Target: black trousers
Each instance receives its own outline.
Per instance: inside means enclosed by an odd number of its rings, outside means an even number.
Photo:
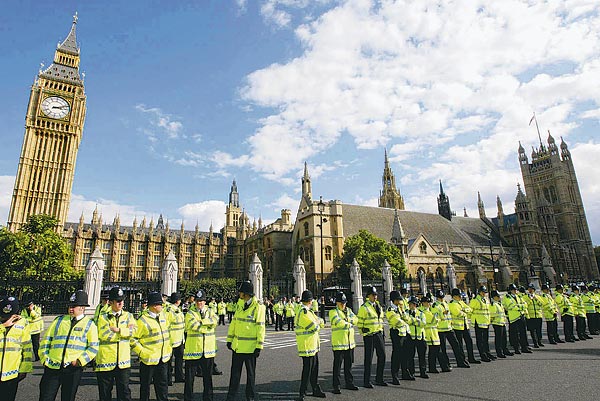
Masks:
[[[480,357],[486,357],[490,354],[489,343],[489,327],[479,327],[476,323],[475,327],[476,343]]]
[[[174,371],[175,381],[179,382],[184,381],[185,375],[184,377],[183,362],[184,344],[182,343],[181,345],[172,349],[172,357],[169,362],[168,377],[168,382],[171,383],[173,375],[172,367],[173,361],[175,366]]]
[[[276,315],[275,330],[277,331],[279,330],[283,331],[284,319],[283,315],[277,314]]]
[[[38,334],[31,334],[31,338],[33,355],[33,360],[36,361],[40,361],[38,353],[40,341],[40,333],[36,333]]]
[[[577,316],[576,317],[576,328],[577,334],[580,339],[585,338],[586,322],[585,317]]]
[[[255,382],[256,358],[253,353],[249,354],[244,354],[233,352],[230,376],[229,388],[227,396],[227,401],[234,401],[236,397],[240,385],[242,366],[244,365],[246,369],[247,380],[246,383],[246,399],[256,399]]]
[[[534,346],[538,346],[541,342],[542,332],[542,318],[531,318],[526,320],[527,329],[530,333]]]
[[[318,374],[319,366],[318,353],[313,356],[302,357],[303,366],[302,371],[300,388],[299,392],[301,397],[305,396],[309,381],[314,393],[321,391],[318,382]]]
[[[377,356],[376,375],[376,382],[383,382],[383,377],[385,365],[385,348],[383,334],[381,331],[364,337],[364,374],[363,381],[364,385],[370,383],[371,375],[371,368],[373,356],[373,351],[375,350]]]
[[[288,317],[286,318],[287,322],[287,330],[294,330],[294,317]]]
[[[83,370],[83,367],[75,367],[70,365],[66,368],[60,369],[51,369],[47,367],[44,367],[44,372],[39,385],[40,391],[39,401],[54,401],[60,387],[61,392],[61,401],[74,401],[76,396]]]
[[[556,342],[559,340],[558,333],[558,324],[556,319],[552,320],[546,320],[547,332],[548,339],[550,343]]]
[[[145,365],[144,363],[140,363],[140,401],[148,401],[150,398],[150,384],[153,383],[157,401],[168,401],[168,379],[167,379],[169,367],[169,361],[165,363],[161,361],[156,365]]]
[[[18,387],[18,381],[19,383],[18,377],[7,381],[0,381],[0,394],[2,394],[2,399],[6,401],[15,401]]]
[[[333,351],[334,356],[333,365],[333,388],[340,388],[340,374],[343,360],[344,371],[344,375],[345,385],[348,386],[353,385],[354,379],[352,373],[352,366],[354,358],[354,349],[349,349],[347,350],[337,350]]]
[[[203,374],[203,394],[202,401],[213,401],[213,389],[212,374],[214,358],[204,358],[203,358],[185,361],[185,373],[184,396],[184,401],[193,401],[193,390],[195,377],[198,370],[200,369],[204,372],[211,372],[208,374]]]
[[[439,353],[440,349],[440,345],[428,345],[428,370],[432,372],[437,370],[436,366]]]
[[[573,323],[573,316],[569,315],[564,315],[564,313],[561,317],[561,319],[563,323],[563,329],[565,337],[565,340],[570,341],[574,340]]]
[[[416,351],[418,355],[419,367],[420,373],[425,373],[427,366],[426,355],[427,349],[427,345],[425,340],[418,340],[414,339],[409,335],[406,340],[407,346],[407,350],[409,358],[408,361],[408,370],[413,376],[415,373],[415,365],[414,361],[415,351]]]
[[[458,341],[454,331],[452,330],[445,332],[439,332],[440,338],[440,351],[438,355],[438,359],[443,370],[450,368],[450,363],[446,348],[446,340],[449,343],[453,351],[454,356],[458,365],[465,365],[465,355],[461,345]]]
[[[131,401],[131,393],[129,385],[130,379],[130,368],[120,369],[116,368],[110,371],[102,371],[96,372],[99,391],[99,401],[112,401],[112,392],[113,386],[116,382],[117,398],[118,401]]]
[[[406,376],[408,373],[408,364],[409,358],[408,351],[407,336],[400,336],[398,330],[394,329],[390,329],[390,335],[392,343],[391,371],[392,378],[398,379],[398,372],[401,371],[402,376]]]
[[[507,345],[507,334],[505,325],[493,325],[494,333],[495,337],[494,342],[496,354],[499,356],[504,355],[507,350],[508,352]]]
[[[511,345],[517,352],[521,349],[525,350],[529,348],[526,331],[525,323],[525,319],[522,317],[509,324],[509,340]]]
[[[590,334],[597,334],[598,330],[599,330],[598,323],[598,318],[599,314],[597,313],[587,313],[588,326]]]
[[[223,314],[224,315],[219,315],[218,325],[225,325],[225,315]]]
[[[228,320],[229,323],[231,323],[233,316],[234,313],[232,312],[227,312]]]
[[[468,356],[468,360],[471,361],[475,360],[473,345],[473,342],[470,333],[469,328],[464,330],[455,330],[456,336],[459,343],[464,342],[465,345],[463,349],[464,351],[465,347],[467,352],[466,355]]]

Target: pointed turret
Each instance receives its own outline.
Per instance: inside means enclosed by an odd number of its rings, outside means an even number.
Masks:
[[[263,216],[259,215],[258,224],[258,228],[261,229],[262,229],[263,225],[262,217]]]
[[[384,155],[384,169],[382,177],[382,189],[380,193],[379,203],[379,207],[390,208],[402,210],[405,209],[403,197],[398,190],[395,183],[395,176],[389,164],[389,161],[386,148]]]
[[[115,231],[118,232],[119,232],[120,224],[120,218],[119,214],[117,214],[114,219],[113,222],[113,226],[115,227]]]
[[[393,243],[401,243],[404,238],[405,238],[405,234],[403,230],[403,228],[399,219],[398,211],[399,210],[395,209],[395,212],[392,233],[392,237],[391,239]]]
[[[134,232],[137,228],[137,217],[134,217],[133,224],[132,224]]]
[[[480,193],[478,190],[478,207],[479,215],[480,219],[485,219],[486,217],[485,209],[484,204],[481,198]]]
[[[98,211],[97,204],[93,212],[92,220],[91,224],[95,226],[97,225],[99,220],[98,217]]]
[[[153,231],[154,227],[155,229],[153,217],[152,215],[149,225],[150,232],[151,231]]]
[[[237,187],[236,181],[234,178],[233,180],[230,191],[229,198],[229,205],[235,207],[239,207],[239,195]]]
[[[463,210],[463,217],[469,217],[467,213],[466,207],[464,207]]]
[[[156,229],[164,230],[165,229],[163,215],[161,214],[160,213],[156,227]]]
[[[146,217],[144,216],[141,223],[141,227],[142,229],[146,228],[147,220],[146,222]]]
[[[79,226],[82,227],[83,227],[84,223],[84,215],[83,211],[82,211],[79,221]]]
[[[79,73],[80,50],[77,44],[76,36],[77,14],[75,14],[71,29],[64,41],[58,44],[56,49],[53,63],[49,67],[44,70],[40,71],[39,77],[47,79],[63,81],[78,86],[83,86],[83,82]]]
[[[525,150],[520,141],[519,142],[519,146],[518,151],[520,164],[523,165],[527,165],[528,163],[528,158],[525,152]]]
[[[440,193],[437,200],[438,204],[438,213],[442,216],[448,220],[451,220],[452,216],[449,200],[448,196],[444,192],[441,179],[439,182]]]
[[[567,145],[562,136],[561,137],[561,142],[560,146],[561,150],[561,155],[563,160],[569,160],[571,159],[571,155]]]
[[[504,215],[502,202],[498,194],[497,196],[497,214],[499,228],[504,226]]]
[[[310,176],[308,170],[307,162],[305,162],[304,167],[304,172],[302,180],[302,197],[307,199],[309,203],[312,198],[312,194],[311,181]]]

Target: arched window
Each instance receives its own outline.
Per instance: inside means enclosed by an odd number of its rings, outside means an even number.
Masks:
[[[420,253],[423,254],[427,254],[427,246],[425,242],[423,240],[419,245]]]
[[[328,261],[332,260],[332,247],[330,246],[326,246],[325,249],[325,260],[329,260]]]
[[[304,224],[304,236],[309,236],[309,224],[310,223],[306,222]]]

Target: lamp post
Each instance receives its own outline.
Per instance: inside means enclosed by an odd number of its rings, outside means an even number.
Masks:
[[[492,238],[492,231],[489,227],[486,232],[488,239],[489,243],[490,257],[494,278],[495,289],[497,290],[498,288],[498,283],[497,274],[499,270],[495,267],[494,259],[493,259]]]
[[[325,205],[322,199],[321,195],[318,203],[318,207],[320,222],[317,226],[320,230],[320,279],[321,287],[320,289],[322,294],[323,288],[323,281],[324,277],[323,264],[324,254],[323,256],[324,251],[323,242],[323,223],[327,222],[327,218],[323,218],[323,214],[325,210]],[[319,287],[317,283],[317,289]]]

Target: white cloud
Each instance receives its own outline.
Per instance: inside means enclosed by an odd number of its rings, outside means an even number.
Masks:
[[[127,205],[121,204],[114,200],[104,199],[98,199],[97,201],[86,199],[83,195],[73,194],[71,197],[71,201],[68,214],[67,221],[72,222],[78,222],[83,212],[85,222],[89,223],[92,219],[93,212],[97,207],[99,215],[102,215],[103,224],[112,224],[115,217],[118,215],[120,220],[120,224],[124,226],[131,225],[136,217],[139,225],[145,216],[149,225],[150,220],[153,216],[155,224],[159,214],[145,211],[134,205]]]
[[[223,201],[213,200],[201,201],[203,202],[185,204],[178,209],[179,214],[182,216],[185,226],[189,228],[194,227],[198,221],[200,231],[208,231],[212,222],[215,233],[220,230],[225,224],[225,210],[226,206]]]
[[[174,139],[182,137],[182,133],[183,125],[180,121],[174,120],[172,115],[166,113],[157,107],[148,107],[143,104],[138,104],[134,107],[138,111],[149,115],[149,124],[155,128],[151,130],[147,129],[143,129],[143,131],[153,143],[161,136],[165,136],[169,139]],[[156,128],[160,128],[157,131]]]
[[[0,176],[0,225],[5,226],[8,220],[8,218],[13,191],[14,188],[15,176]]]
[[[299,204],[299,198],[290,196],[286,193],[281,195],[278,199],[271,203],[266,206],[272,207],[273,212],[279,213],[283,209],[287,209],[291,210],[293,215],[292,217],[292,221],[295,221],[295,217]]]

